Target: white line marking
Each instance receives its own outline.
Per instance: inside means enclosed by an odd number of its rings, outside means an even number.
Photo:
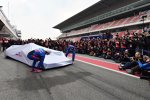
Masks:
[[[122,72],[108,68],[94,64],[80,60],[76,59],[78,61],[92,65],[98,67],[109,70],[114,72],[123,74],[131,77],[138,78],[139,80],[140,77],[133,75]]]

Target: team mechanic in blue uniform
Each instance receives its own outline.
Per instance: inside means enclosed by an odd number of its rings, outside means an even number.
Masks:
[[[73,43],[70,43],[67,48],[66,51],[66,58],[70,52],[71,54],[72,52],[72,62],[74,62],[75,58],[75,47]]]
[[[28,53],[27,57],[31,60],[33,60],[32,69],[31,71],[34,72],[39,72],[43,71],[39,69],[44,69],[44,65],[43,64],[45,58],[45,54],[46,55],[50,54],[50,51],[45,50],[41,48],[38,49],[34,50],[33,50]],[[37,69],[35,66],[37,61],[38,62],[39,61]]]

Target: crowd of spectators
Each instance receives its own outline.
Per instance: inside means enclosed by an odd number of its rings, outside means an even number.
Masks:
[[[48,48],[56,50],[63,51],[65,50],[65,47],[67,42],[66,41],[58,40],[52,40],[49,38],[44,40],[42,39],[32,39],[32,38],[27,40],[23,40],[19,39],[18,40],[3,38],[0,39],[1,43],[0,41],[1,49],[1,51],[5,51],[4,50],[12,45],[21,45],[29,43],[34,43]]]
[[[144,56],[145,54],[150,55],[150,46],[148,46],[150,43],[150,34],[149,32],[139,33],[132,33],[128,31],[124,34],[125,35],[121,37],[117,34],[112,38],[111,34],[105,34],[105,36],[101,37],[97,37],[83,38],[82,37],[80,41],[73,42],[76,48],[76,52],[79,53],[83,54],[87,54],[91,56],[95,56],[99,57],[110,58],[112,59],[115,58],[117,62],[118,60],[120,63],[121,57],[126,49],[128,50],[131,56],[134,56],[135,52],[136,51],[140,51]],[[17,40],[2,38],[0,38],[0,45],[1,49],[0,50],[4,51],[7,48],[12,45],[20,45],[28,43],[34,43],[48,48],[61,51],[65,51],[66,46],[72,41],[60,40],[52,40],[49,38],[44,40],[40,39],[33,39],[23,40],[19,39]]]
[[[127,31],[122,38],[118,36],[120,35],[116,34],[115,38],[109,39],[111,38],[107,38],[107,37],[103,39],[99,38],[92,38],[82,39],[78,42],[74,43],[76,44],[77,51],[78,53],[87,54],[93,56],[108,58],[114,59],[118,62],[120,62],[121,58],[123,54],[126,49],[129,51],[130,55],[130,56],[134,56],[135,52],[138,51],[143,53],[141,54],[145,54],[149,55],[150,51],[149,53],[150,47],[148,45],[150,42],[150,37],[149,32],[139,33],[131,33]]]
[[[85,54],[92,56],[101,57],[107,59],[111,59],[115,61],[116,62],[123,63],[127,62],[131,62],[133,61],[129,58],[135,56],[136,52],[139,52],[141,55],[150,56],[150,45],[149,47],[150,41],[150,32],[137,33],[133,33],[128,31],[127,30],[123,37],[121,37],[117,34],[112,38],[111,34],[107,33],[105,33],[103,37],[97,37],[83,38],[82,37],[80,41],[73,42],[76,48],[76,53]],[[0,44],[1,48],[0,49],[4,51],[7,48],[12,45],[20,45],[30,43],[34,43],[48,48],[65,52],[65,50],[69,43],[73,41],[61,40],[52,40],[49,38],[44,40],[40,39],[33,39],[23,40],[19,39],[17,40],[1,38],[0,40]]]

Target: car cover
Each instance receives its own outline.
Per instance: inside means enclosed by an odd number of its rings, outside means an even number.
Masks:
[[[64,66],[67,65],[72,64],[72,60],[66,57],[64,53],[62,51],[58,51],[46,48],[33,43],[28,43],[30,44],[18,45],[13,45],[6,49],[5,52],[4,51],[6,57],[9,57],[21,62],[26,64],[30,66],[32,66],[33,61],[28,58],[27,59],[27,54],[31,51],[36,49],[43,48],[45,50],[47,50],[51,52],[50,54],[45,56],[44,63],[44,68],[47,69],[58,67]],[[39,63],[36,63],[36,68],[38,64]]]

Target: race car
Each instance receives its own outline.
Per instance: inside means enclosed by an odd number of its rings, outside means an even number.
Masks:
[[[8,48],[4,51],[5,56],[8,57],[9,57],[16,60],[26,64],[30,66],[32,66],[33,61],[28,58],[27,55],[30,51],[41,48],[45,50],[49,50],[51,52],[50,54],[45,56],[44,63],[44,69],[48,69],[58,67],[60,67],[72,64],[73,63],[71,59],[67,58],[63,52],[61,51],[54,50],[43,47],[33,43],[28,43],[30,44],[18,45],[13,45]],[[36,68],[38,64],[37,62],[36,66]]]

